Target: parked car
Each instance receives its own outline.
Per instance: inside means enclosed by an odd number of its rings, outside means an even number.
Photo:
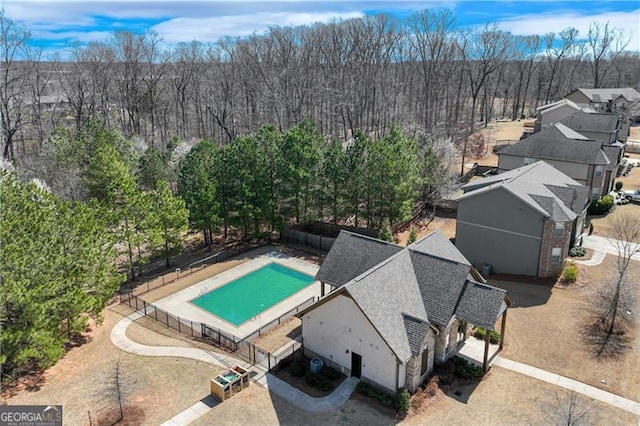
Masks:
[[[629,200],[631,201],[640,202],[640,189],[632,191],[624,191],[624,197]]]

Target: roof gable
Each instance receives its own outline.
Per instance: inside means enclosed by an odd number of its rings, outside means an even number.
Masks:
[[[539,159],[571,162],[587,164],[608,164],[609,160],[604,153],[602,149],[602,144],[600,141],[590,140],[568,128],[560,123],[557,123],[551,126],[499,151],[498,156],[506,155]],[[580,139],[573,139],[574,133],[582,138]]]
[[[491,304],[485,300],[479,301],[483,306],[474,307],[473,295],[467,297],[467,307],[461,308],[460,303],[472,277],[470,264],[440,231],[435,231],[419,241],[405,248],[364,237],[367,242],[354,242],[359,236],[342,231],[327,257],[336,263],[342,259],[347,266],[352,263],[347,249],[362,249],[363,245],[377,249],[385,247],[380,256],[387,254],[387,250],[396,252],[348,281],[339,289],[303,311],[300,315],[310,311],[324,303],[330,303],[334,295],[339,293],[348,295],[367,318],[373,327],[396,355],[401,362],[406,362],[410,357],[419,354],[429,328],[434,325],[445,327],[452,321],[459,311],[468,318],[491,319],[495,322],[500,314],[497,310],[483,312],[499,302],[492,300]],[[493,297],[505,301],[505,292],[493,292]],[[333,265],[330,270],[342,271],[345,267]]]
[[[611,113],[589,113],[582,111],[578,111],[560,120],[559,123],[563,124],[572,129],[578,132],[607,133],[612,134],[619,128],[619,115]]]
[[[496,320],[502,313],[507,308],[508,302],[506,291],[498,288],[471,281],[467,283],[456,312],[456,316],[460,319],[480,326],[489,329],[494,329]]]
[[[402,247],[388,242],[342,230],[339,234],[332,247],[318,271],[316,275],[317,280],[336,286],[341,286],[384,260],[389,258],[403,249]]]
[[[572,220],[581,213],[588,200],[588,188],[580,184],[543,161],[535,163],[494,176],[475,181],[472,189],[459,198],[459,201],[484,194],[489,191],[501,189],[508,192],[548,218],[556,220]],[[488,179],[488,185],[482,185],[483,179]]]

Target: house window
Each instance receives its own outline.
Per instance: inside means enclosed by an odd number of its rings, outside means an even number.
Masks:
[[[428,368],[428,363],[429,359],[428,348],[425,348],[422,354],[421,369],[421,375],[424,375]]]
[[[597,165],[595,168],[595,176],[602,176],[603,174],[604,168],[605,167],[601,165]]]
[[[592,187],[591,196],[592,200],[597,200],[599,197],[600,193],[599,188],[594,187],[593,189]]]
[[[524,160],[524,166],[526,166],[535,163],[537,160],[534,158],[525,157]]]
[[[565,224],[562,222],[556,222],[555,224],[554,231],[554,235],[558,236],[562,236],[564,233],[565,228]]]
[[[553,248],[551,254],[551,262],[554,263],[560,263],[561,260],[562,248]]]

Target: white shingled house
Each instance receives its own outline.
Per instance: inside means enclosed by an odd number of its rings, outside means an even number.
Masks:
[[[434,363],[446,361],[466,338],[473,324],[492,330],[501,316],[503,332],[507,309],[511,302],[505,291],[488,285],[481,276],[446,237],[437,231],[406,247],[360,235],[341,231],[316,276],[323,286],[329,285],[332,292],[298,314],[302,321],[303,347],[307,355],[320,357],[327,363],[346,374],[357,377],[392,391],[404,387],[413,392],[424,380],[433,368]],[[486,354],[483,367],[488,367]],[[503,342],[501,333],[500,349]]]

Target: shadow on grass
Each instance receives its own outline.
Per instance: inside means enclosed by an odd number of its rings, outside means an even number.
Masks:
[[[632,348],[632,339],[629,335],[627,327],[623,324],[617,325],[611,333],[608,326],[603,326],[597,318],[583,327],[582,332],[585,341],[595,357],[601,359],[616,359],[628,353]]]
[[[556,278],[542,279],[535,279],[530,277],[501,274],[499,275],[495,274],[487,278],[487,283],[492,286],[506,290],[513,303],[512,308],[523,308],[542,305],[546,304],[552,295],[553,287],[556,281]]]

